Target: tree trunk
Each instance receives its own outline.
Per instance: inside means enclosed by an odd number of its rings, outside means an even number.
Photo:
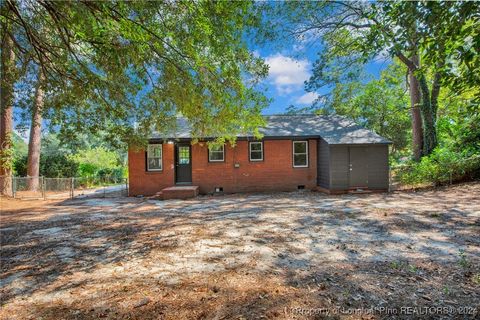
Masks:
[[[409,67],[409,88],[411,107],[412,131],[412,142],[413,158],[415,161],[419,161],[423,154],[423,134],[421,114],[420,110],[421,98],[419,83],[412,70]],[[418,59],[414,56],[412,59],[417,66],[418,64]]]
[[[40,65],[38,76],[32,115],[32,118],[28,151],[27,175],[31,177],[28,181],[29,190],[34,191],[38,189],[39,185],[40,154],[41,148],[41,139],[42,117],[42,113],[44,105],[44,74]]]
[[[430,92],[426,78],[424,75],[421,75],[418,80],[419,80],[422,98],[421,109],[420,107],[422,118],[424,134],[423,135],[424,145],[423,149],[424,155],[429,155],[437,145],[436,120],[436,113],[433,109],[437,105],[433,106],[431,101]]]
[[[413,159],[418,162],[425,153],[423,148],[424,144],[423,138],[424,134],[422,125],[421,110],[421,92],[419,80],[415,74],[415,72],[419,66],[419,60],[417,55],[413,54],[411,58],[407,58],[403,53],[397,51],[397,56],[408,68],[409,88],[411,107],[412,131],[412,141]]]
[[[12,181],[10,177],[12,175],[13,157],[12,143],[13,115],[14,86],[16,70],[15,69],[15,54],[13,48],[13,41],[8,33],[4,32],[3,37],[1,55],[1,90],[0,99],[1,103],[0,118],[0,176],[4,176],[0,182],[0,194],[10,195],[12,188]],[[8,30],[8,28],[4,26],[4,30]]]
[[[431,99],[430,97],[431,102],[432,110],[436,120],[438,108],[438,98],[440,93],[441,87],[440,80],[441,82],[441,77],[440,73],[436,72],[434,76],[431,93]]]

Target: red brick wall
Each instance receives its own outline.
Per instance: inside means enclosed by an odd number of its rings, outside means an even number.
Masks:
[[[158,171],[146,172],[146,155],[145,150],[134,151],[131,148],[128,153],[129,183],[129,196],[144,195],[152,195],[160,191],[164,188],[174,185],[174,144],[163,144],[163,158],[162,171]]]
[[[236,147],[226,146],[225,151],[225,162],[208,162],[208,150],[205,143],[192,145],[192,184],[200,186],[200,193],[208,193],[213,192],[215,187],[222,187],[225,193],[240,192],[269,191],[295,191],[299,185],[304,185],[306,189],[316,189],[317,167],[317,140],[311,139],[309,143],[309,168],[294,168],[292,157],[293,140],[265,140],[263,145],[264,151],[264,161],[258,162],[249,162],[248,141],[237,141]],[[166,187],[174,185],[173,160],[173,145],[164,144],[164,157],[163,161],[164,171],[160,173],[151,173],[145,171],[145,152],[136,153],[129,150],[130,195],[142,194],[146,195],[153,194]],[[234,167],[235,162],[239,164],[239,168]]]

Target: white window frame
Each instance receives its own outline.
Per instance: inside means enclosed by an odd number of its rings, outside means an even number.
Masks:
[[[225,162],[225,144],[221,145],[222,149],[222,156],[223,154],[222,160],[215,159],[211,159],[212,149],[211,151],[209,147],[208,150],[208,156],[209,162]],[[212,152],[218,153],[221,151],[214,151]]]
[[[264,157],[264,153],[263,142],[261,141],[253,141],[249,142],[249,160],[253,162],[262,161],[263,161]],[[259,159],[252,159],[251,155],[252,153],[252,147],[251,149],[252,144],[260,144],[261,148],[260,151],[261,153],[261,158]],[[253,150],[257,152],[260,150],[255,150]]]
[[[147,148],[147,171],[151,172],[158,171],[162,171],[163,169],[163,145],[161,144],[149,144]],[[150,168],[149,161],[150,158],[159,158],[160,160],[160,168]],[[160,146],[160,157],[150,157],[151,148],[156,147]]]
[[[292,148],[292,157],[293,167],[296,168],[305,168],[309,166],[309,146],[308,141],[293,141]],[[306,164],[304,165],[295,165],[295,155],[302,155],[305,154],[306,156]],[[295,144],[297,144],[298,143],[304,143],[306,146],[306,152],[304,153],[295,153]]]

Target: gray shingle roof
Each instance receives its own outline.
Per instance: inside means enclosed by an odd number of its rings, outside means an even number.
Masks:
[[[323,116],[325,115],[280,115],[276,116],[266,116],[267,123],[266,127],[259,130],[266,136],[320,136],[330,144],[352,144],[375,143],[390,143],[390,142],[372,131],[362,127],[347,118],[336,115]]]
[[[330,144],[389,144],[391,142],[370,130],[363,128],[347,118],[336,115],[274,115],[270,116],[265,116],[266,122],[266,126],[258,129],[266,137],[290,137],[294,138],[305,137],[320,137]],[[191,138],[189,125],[185,118],[179,118],[177,122],[177,127],[175,133],[169,134],[169,138]],[[166,138],[165,135],[160,135],[156,133],[151,138]]]

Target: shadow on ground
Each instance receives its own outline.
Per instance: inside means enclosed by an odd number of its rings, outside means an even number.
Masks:
[[[362,196],[328,196],[310,192],[206,197],[185,201],[152,201],[131,198],[89,199],[47,203],[40,206],[25,205],[20,202],[8,203],[2,212],[1,229],[1,315],[13,318],[41,317],[54,319],[59,314],[72,319],[109,318],[186,318],[291,318],[309,316],[317,317],[348,318],[352,315],[333,313],[339,306],[348,310],[376,307],[396,308],[414,306],[478,307],[480,295],[480,199],[480,182],[445,189],[413,193],[399,193]],[[426,318],[451,318],[452,314],[430,314]],[[379,319],[388,315],[377,312],[363,315]]]

